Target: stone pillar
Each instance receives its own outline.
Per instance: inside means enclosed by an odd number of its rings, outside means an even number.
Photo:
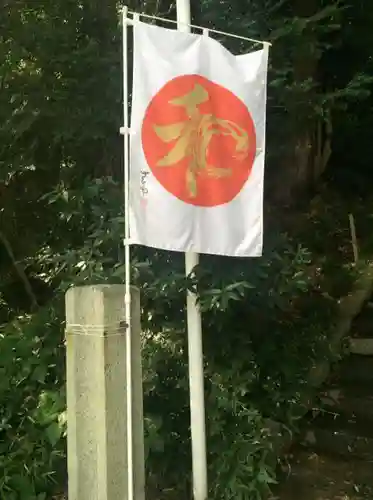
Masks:
[[[127,489],[126,388],[126,335],[124,311],[124,285],[100,285],[71,288],[66,295],[67,384],[68,452],[68,500],[128,500]],[[136,500],[145,500],[145,492],[142,372],[141,362],[140,295],[138,289],[132,288],[131,293],[132,366],[133,426],[134,495]]]

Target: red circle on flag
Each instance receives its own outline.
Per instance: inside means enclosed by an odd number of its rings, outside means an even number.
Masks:
[[[183,202],[197,206],[210,207],[228,203],[238,195],[250,175],[256,154],[256,137],[254,124],[246,105],[229,90],[199,75],[183,75],[175,78],[166,83],[152,99],[145,113],[142,128],[142,141],[143,149],[148,165],[156,178],[165,189]]]

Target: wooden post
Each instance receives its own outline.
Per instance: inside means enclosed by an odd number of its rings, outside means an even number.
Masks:
[[[126,391],[126,329],[124,321],[124,285],[99,285],[71,288],[66,295],[67,384],[68,446],[68,500],[133,500],[127,498]],[[131,288],[132,363],[133,375],[133,429],[134,493],[136,500],[145,500],[145,494],[142,373],[141,360],[140,294],[137,289]]]

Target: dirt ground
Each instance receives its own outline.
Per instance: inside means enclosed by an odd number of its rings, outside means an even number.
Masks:
[[[323,456],[307,451],[297,451],[283,467],[284,475],[280,483],[278,490],[272,500],[373,500],[373,463],[354,460],[349,461]]]

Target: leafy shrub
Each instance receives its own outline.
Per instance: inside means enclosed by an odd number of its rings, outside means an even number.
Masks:
[[[336,218],[324,226],[316,231],[320,220],[315,212],[312,217],[307,216],[308,227],[314,229],[312,241],[306,241],[310,249],[303,247],[303,228],[291,237],[268,224],[265,256],[260,259],[238,259],[203,257],[194,274],[185,279],[182,255],[139,248],[133,251],[133,280],[142,290],[142,308],[146,455],[149,492],[156,498],[189,499],[190,483],[190,425],[187,364],[187,341],[185,331],[185,292],[190,287],[198,292],[203,318],[209,469],[211,496],[215,500],[260,500],[276,478],[271,457],[273,443],[266,419],[270,417],[293,429],[296,424],[300,407],[307,392],[307,374],[314,361],[328,355],[328,328],[334,316],[337,302],[332,296],[333,275],[328,269],[321,243],[314,241],[324,233],[335,239],[334,257],[340,262],[338,279],[343,274],[347,289],[351,280],[350,268],[346,265],[346,235],[335,228]],[[60,283],[53,302],[33,315],[17,319],[2,330],[0,338],[1,364],[0,397],[2,402],[0,456],[2,461],[0,491],[5,499],[41,500],[63,489],[65,480],[65,446],[63,312],[63,293],[70,284],[117,283],[123,280],[123,254],[117,243],[121,237],[123,226],[120,187],[109,178],[87,185],[83,191],[70,192],[68,200],[57,191],[48,197],[51,204],[60,204],[61,226],[83,228],[74,243],[53,253],[46,249],[39,253],[39,266],[46,272],[54,272]]]
[[[65,442],[64,438],[66,429],[64,378],[64,361],[62,345],[62,317],[52,305],[33,316],[19,318],[6,326],[0,333],[0,465],[0,497],[9,500],[49,500],[56,484],[61,484],[65,477]]]

